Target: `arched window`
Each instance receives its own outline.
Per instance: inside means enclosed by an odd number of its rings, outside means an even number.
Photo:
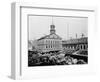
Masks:
[[[47,44],[46,47],[47,48],[48,48]]]
[[[86,49],[86,45],[84,45],[84,49]]]
[[[51,43],[51,47],[52,49],[52,45]]]
[[[82,50],[84,45],[82,43],[81,48]]]

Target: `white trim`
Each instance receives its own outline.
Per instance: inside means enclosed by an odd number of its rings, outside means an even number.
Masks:
[[[42,4],[28,3],[12,3],[12,41],[13,39],[12,44],[12,78],[17,79],[21,79],[25,78],[23,79],[33,78],[33,77],[29,75],[24,75],[23,77],[22,70],[22,66],[23,68],[21,58],[22,58],[21,43],[22,36],[21,33],[22,32],[21,28],[22,30],[21,25],[21,12],[20,10],[22,7],[27,8],[25,7],[38,9],[44,9],[49,10],[47,9],[54,10],[63,10],[62,12],[67,10],[70,11],[74,11],[74,10],[78,12],[82,11],[82,12],[86,11],[87,12],[95,12],[96,10],[96,9],[91,7],[89,8],[85,7],[81,7],[65,6],[65,7],[58,5],[59,6],[44,4],[46,5]],[[62,66],[57,69],[61,68],[62,70]],[[77,68],[77,66],[73,66],[76,68]],[[53,68],[51,67],[50,67],[51,69]],[[61,73],[63,72],[58,72]],[[15,12],[14,10],[15,8]],[[73,68],[72,66],[71,68]],[[37,70],[39,70],[38,68]],[[43,68],[42,70],[44,70]],[[49,68],[48,70],[50,70]],[[44,77],[46,77],[45,75]],[[33,72],[34,74],[34,71]],[[41,75],[40,76],[41,78]]]

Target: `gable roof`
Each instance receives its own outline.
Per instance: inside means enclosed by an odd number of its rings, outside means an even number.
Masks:
[[[59,35],[55,34],[51,34],[44,36],[38,39],[38,41],[44,39],[62,39]],[[52,36],[53,35],[57,36],[57,38],[53,38],[49,37]]]

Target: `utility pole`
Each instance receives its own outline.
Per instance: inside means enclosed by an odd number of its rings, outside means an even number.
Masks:
[[[53,21],[53,15],[52,18],[52,26],[54,24]]]
[[[69,39],[69,23],[67,23],[67,39]]]
[[[77,32],[76,34],[76,40],[77,38]]]

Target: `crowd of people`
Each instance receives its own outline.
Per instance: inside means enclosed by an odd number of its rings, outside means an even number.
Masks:
[[[47,53],[43,54],[36,52],[28,52],[28,66],[41,66],[54,65],[65,65],[78,64],[86,64],[86,62],[84,60],[71,57],[72,56],[61,53]]]

